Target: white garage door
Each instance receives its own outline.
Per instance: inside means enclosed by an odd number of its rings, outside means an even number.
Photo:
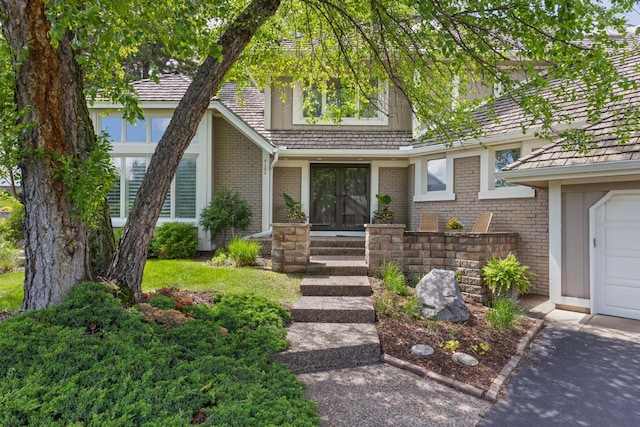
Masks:
[[[591,208],[592,240],[592,294],[595,298],[594,305],[596,313],[636,319],[640,319],[640,191],[612,191]]]

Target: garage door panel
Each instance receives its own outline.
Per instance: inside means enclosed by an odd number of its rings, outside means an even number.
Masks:
[[[636,228],[626,227],[606,227],[604,247],[607,251],[612,250],[628,250],[633,252],[632,256],[640,256],[640,250],[638,247],[638,242],[640,242],[640,227]]]
[[[618,191],[610,193],[599,203],[592,208],[591,220],[595,221],[595,230],[596,245],[593,252],[595,265],[594,288],[594,306],[596,313],[640,319],[640,191]]]
[[[640,201],[636,195],[616,195],[607,202],[606,206],[605,221],[617,221],[632,222],[637,221],[640,210]]]

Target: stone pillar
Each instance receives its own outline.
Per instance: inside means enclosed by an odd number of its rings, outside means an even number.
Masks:
[[[368,266],[368,275],[375,275],[379,274],[384,263],[395,262],[402,271],[404,263],[404,233],[406,226],[403,224],[365,224],[365,261]]]
[[[272,243],[272,248],[271,252],[272,258],[272,270],[277,272],[292,273],[306,273],[307,267],[310,257],[310,224],[273,224]]]

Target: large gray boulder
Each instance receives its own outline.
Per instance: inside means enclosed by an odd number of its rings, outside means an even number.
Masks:
[[[457,285],[454,271],[434,269],[421,279],[416,288],[415,293],[419,299],[423,316],[434,319],[456,322],[460,322],[468,320],[470,314]]]

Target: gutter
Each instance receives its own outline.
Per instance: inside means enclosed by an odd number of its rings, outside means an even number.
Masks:
[[[531,169],[496,172],[496,176],[507,181],[512,182],[535,179],[549,181],[558,179],[590,177],[605,175],[613,175],[640,174],[640,160],[625,160],[627,161],[593,163],[571,166],[559,166]]]

